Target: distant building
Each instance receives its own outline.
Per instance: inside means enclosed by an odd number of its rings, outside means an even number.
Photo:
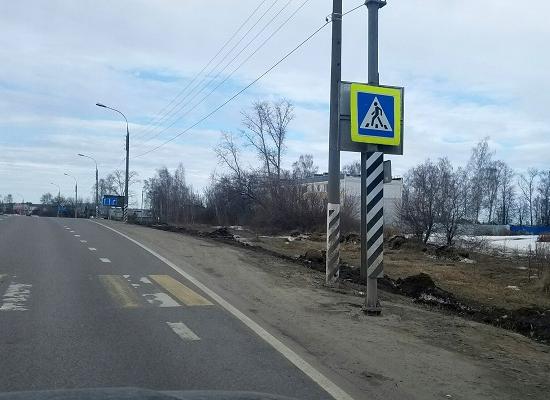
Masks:
[[[403,184],[402,178],[393,178],[390,183],[384,183],[384,220],[387,225],[397,224],[399,220],[398,212],[398,208],[401,204],[402,200]],[[360,219],[360,208],[361,180],[360,176],[341,174],[340,184],[341,198],[341,205],[348,201],[352,201],[355,209],[355,213]],[[328,182],[328,173],[307,178],[303,180],[303,184],[307,186],[308,192],[317,193],[326,197]]]

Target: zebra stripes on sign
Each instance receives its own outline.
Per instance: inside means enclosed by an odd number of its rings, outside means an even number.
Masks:
[[[383,216],[383,187],[384,183],[383,152],[369,152],[367,155],[366,167],[367,165],[367,263],[367,274],[369,278],[379,278],[383,277],[383,233],[384,229]]]
[[[339,276],[340,248],[339,250],[340,224],[340,204],[328,203],[327,214],[327,243],[326,266],[326,282],[329,283],[336,281]]]

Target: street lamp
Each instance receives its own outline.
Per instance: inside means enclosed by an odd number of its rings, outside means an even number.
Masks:
[[[75,217],[73,218],[77,218],[77,198],[78,188],[77,179],[73,176],[67,173],[64,173],[64,175],[71,177],[75,180]]]
[[[21,198],[21,206],[19,210],[19,215],[22,215],[23,210],[25,206],[24,197],[23,195],[17,192],[13,193]]]
[[[128,191],[129,181],[129,128],[128,121],[125,115],[120,111],[114,108],[109,107],[101,103],[96,103],[96,106],[104,108],[109,109],[118,113],[123,116],[123,117],[126,122],[127,131],[126,138],[126,159],[125,182],[125,190],[124,197],[125,195],[123,210],[123,221],[127,223],[128,217],[127,212],[129,201]]]
[[[58,202],[57,213],[57,217],[59,217],[60,201],[60,186],[52,182],[50,182],[50,184],[56,186],[58,189],[58,198],[57,196]]]
[[[95,165],[95,169],[96,187],[96,195],[95,206],[96,212],[94,217],[99,218],[99,204],[98,185],[98,170],[97,161],[93,158],[90,156],[79,153],[78,152],[78,156],[88,158],[94,161]]]

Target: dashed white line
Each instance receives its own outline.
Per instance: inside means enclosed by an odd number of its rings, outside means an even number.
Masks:
[[[174,263],[140,242],[121,232],[115,229],[95,221],[91,221],[125,238],[140,247],[166,264],[205,293],[227,311],[242,322],[249,328],[297,367],[325,390],[336,400],[354,400],[351,396],[326,376],[306,361],[295,352],[253,320],[194,277]],[[188,270],[192,270],[191,265],[182,260],[181,262]]]
[[[26,311],[27,309],[26,304],[30,296],[30,290],[33,285],[29,284],[11,283],[5,293],[2,299],[2,304],[0,307],[0,311]]]
[[[80,240],[81,243],[87,243],[87,240]]]
[[[202,340],[197,335],[182,322],[167,322],[167,324],[182,340],[187,341],[195,341]]]
[[[75,234],[74,237],[79,237],[82,235]]]
[[[70,230],[70,233],[75,233],[75,231],[74,230]]]
[[[93,247],[89,247],[87,248],[91,251],[96,251],[97,249]]]
[[[99,258],[101,262],[106,263],[111,263],[110,259],[106,258]]]

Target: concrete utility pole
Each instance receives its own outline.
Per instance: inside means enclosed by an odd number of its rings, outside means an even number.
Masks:
[[[340,249],[339,250],[340,224],[340,160],[339,137],[339,104],[341,73],[341,51],[342,29],[342,0],[333,0],[333,12],[331,16],[332,22],[332,45],[331,68],[330,103],[329,148],[328,184],[327,233],[326,270],[326,283],[328,284],[335,281],[339,275]]]
[[[372,273],[382,267],[383,257],[383,152],[361,152],[361,262],[360,277],[367,280],[367,297],[365,307],[367,313],[380,313],[377,291],[377,277]],[[376,0],[366,0],[368,11],[368,83],[372,85],[379,85],[378,58],[378,10],[386,5],[386,1]]]
[[[120,111],[114,108],[109,107],[101,103],[96,103],[96,106],[104,108],[109,109],[118,113],[123,116],[123,117],[126,122],[126,132],[127,130],[126,137],[126,157],[125,180],[125,187],[123,211],[123,221],[127,223],[128,217],[128,213],[129,195],[128,191],[129,183],[129,126],[128,121],[125,115]]]

